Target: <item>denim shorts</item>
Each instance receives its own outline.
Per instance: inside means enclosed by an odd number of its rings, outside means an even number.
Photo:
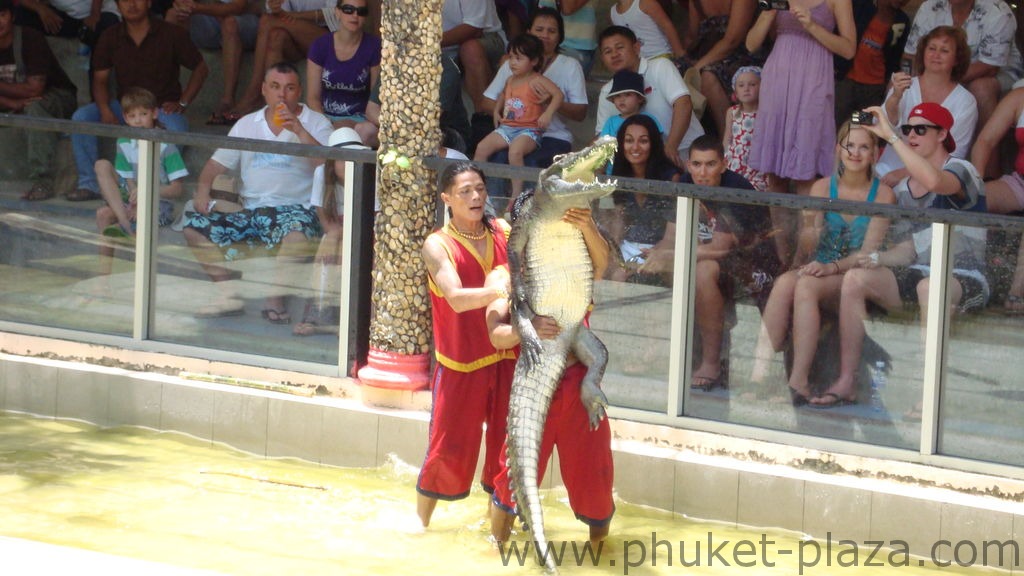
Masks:
[[[513,140],[520,136],[527,136],[531,138],[537,146],[539,146],[543,133],[540,129],[528,127],[510,127],[501,125],[495,129],[496,133],[504,139],[507,144],[511,144]]]

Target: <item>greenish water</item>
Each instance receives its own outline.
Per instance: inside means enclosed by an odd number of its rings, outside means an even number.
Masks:
[[[479,490],[461,502],[440,503],[429,530],[422,531],[414,514],[416,469],[398,462],[372,470],[327,468],[292,460],[267,460],[179,435],[131,428],[101,429],[81,423],[0,415],[0,502],[4,503],[0,534],[182,566],[244,575],[281,574],[540,574],[532,559],[521,568],[513,556],[509,567],[487,541],[486,498]],[[816,543],[803,543],[791,535],[770,531],[764,534],[678,519],[665,512],[620,503],[598,563],[582,549],[587,528],[572,517],[563,491],[545,493],[546,523],[549,537],[558,542],[568,540],[561,572],[573,574],[796,574],[813,559]],[[901,574],[968,573],[961,570],[918,567],[918,559],[884,552],[870,560],[863,544],[859,554],[833,555],[830,567],[823,560],[803,568],[803,574],[882,574],[894,569],[889,565],[865,569],[863,564],[906,560],[912,565],[898,568]],[[521,553],[528,537],[521,533],[514,537]],[[681,567],[680,548],[687,563],[700,562],[699,567]],[[708,540],[719,553],[709,554]],[[584,560],[578,566],[573,550]],[[839,566],[857,563],[858,569]]]

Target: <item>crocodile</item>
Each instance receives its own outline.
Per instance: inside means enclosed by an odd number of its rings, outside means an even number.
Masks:
[[[583,322],[592,300],[593,278],[592,264],[581,230],[561,219],[568,208],[589,208],[592,201],[612,193],[616,187],[615,180],[597,180],[594,175],[615,155],[617,140],[607,135],[581,151],[556,157],[552,165],[541,172],[534,195],[523,201],[510,233],[508,258],[512,283],[512,320],[521,337],[521,353],[515,369],[511,391],[507,432],[507,452],[510,471],[509,476],[519,515],[531,529],[533,541],[548,571],[558,572],[552,556],[548,551],[538,488],[539,451],[550,403],[566,366],[568,353],[572,352],[588,368],[581,386],[581,399],[588,413],[591,428],[595,429],[604,417],[607,400],[599,386],[607,363],[607,349]],[[549,316],[558,322],[562,332],[554,339],[540,340],[530,321],[534,315]]]

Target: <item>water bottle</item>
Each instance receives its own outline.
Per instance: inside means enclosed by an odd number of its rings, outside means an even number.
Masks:
[[[882,408],[882,392],[886,384],[886,366],[884,361],[880,360],[876,362],[871,374],[870,392],[871,408],[873,412],[881,412]]]

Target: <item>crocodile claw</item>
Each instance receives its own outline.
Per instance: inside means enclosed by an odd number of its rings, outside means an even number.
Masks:
[[[588,413],[590,428],[592,431],[597,429],[600,423],[606,416],[606,409],[608,402],[606,395],[599,388],[593,387],[584,387],[581,391],[581,400]]]

